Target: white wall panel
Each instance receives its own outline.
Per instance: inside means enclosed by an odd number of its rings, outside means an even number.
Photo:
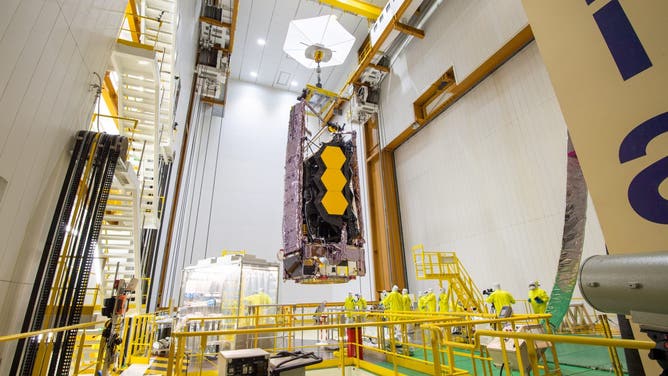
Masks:
[[[524,298],[529,281],[538,279],[548,292],[552,287],[561,245],[564,218],[566,170],[566,127],[546,71],[535,43],[525,48],[397,150],[395,154],[403,236],[410,287],[415,290],[436,286],[436,281],[416,281],[410,247],[423,242],[426,248],[456,252],[480,288],[491,287],[492,283],[499,282],[517,298]],[[584,254],[603,253],[605,248],[594,210],[590,207]],[[384,121],[391,116],[384,111]]]
[[[0,119],[0,175],[8,180],[8,187],[0,208],[0,281],[11,284],[11,290],[21,292],[2,298],[2,317],[9,318],[0,324],[0,331],[7,334],[18,332],[55,205],[69,159],[74,134],[78,130],[87,129],[93,109],[95,93],[88,87],[93,81],[92,72],[104,75],[110,53],[121,23],[126,0],[68,1],[27,0],[19,2],[12,0],[3,5],[0,21],[0,109],[3,115]]]
[[[2,38],[13,17],[14,16],[20,2],[22,1],[18,0],[7,0],[3,2],[3,12],[0,13],[0,39]]]
[[[35,20],[44,5],[44,1],[22,1],[18,6],[12,15],[0,41],[0,51],[3,51],[3,56],[0,60],[0,90],[5,91],[7,83],[13,75],[16,64],[27,45],[26,43],[35,25]]]
[[[528,23],[520,1],[514,0],[487,1],[483,0],[447,0],[438,7],[424,27],[426,36],[422,40],[414,38],[402,53],[398,55],[391,67],[391,71],[382,84],[382,93],[393,93],[389,96],[382,95],[380,108],[392,109],[392,115],[383,118],[384,129],[382,141],[385,145],[414,122],[412,103],[419,95],[451,66],[453,65],[457,82],[461,81],[480,65]]]

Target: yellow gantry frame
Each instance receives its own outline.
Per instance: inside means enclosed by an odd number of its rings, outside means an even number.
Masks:
[[[127,18],[132,40],[134,42],[139,43],[140,39],[141,31],[140,19],[137,8],[136,1],[134,0],[129,0],[126,9],[126,18]]]
[[[442,108],[451,104],[450,102],[446,101],[437,106],[433,109],[429,110],[429,106],[438,99],[442,97],[455,83],[454,71],[452,67],[451,67],[442,75],[426,90],[413,103],[415,119],[418,124],[422,125],[429,121],[442,112]]]
[[[363,1],[357,0],[317,0],[322,4],[328,5],[332,7],[340,9],[346,12],[354,14],[359,16],[364,17],[370,20],[376,20],[381,13],[383,8]]]

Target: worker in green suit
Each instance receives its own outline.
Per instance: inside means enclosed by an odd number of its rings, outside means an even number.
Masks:
[[[366,311],[367,307],[367,303],[365,299],[360,295],[362,294],[355,294],[355,301],[356,309],[359,311]]]
[[[352,321],[353,313],[355,309],[355,302],[354,297],[352,292],[349,292],[344,302],[344,309],[346,313],[345,314],[348,322]]]
[[[437,300],[436,296],[431,288],[427,290],[427,294],[425,299],[428,313],[429,312],[436,312],[437,304]]]
[[[386,311],[398,312],[403,310],[403,300],[397,285],[394,285],[391,292],[388,295],[385,300],[387,305],[384,304]],[[396,316],[391,316],[389,320],[395,321],[399,318]]]
[[[255,313],[259,316],[266,316],[269,312],[268,307],[261,307],[264,305],[268,305],[272,304],[272,300],[270,296],[266,293],[265,293],[263,288],[258,288],[254,294],[249,295],[244,298],[244,304],[248,307],[254,307]],[[259,321],[260,324],[266,324],[271,321],[269,317],[261,317]]]
[[[439,312],[446,312],[449,310],[449,306],[448,301],[447,292],[445,288],[441,287],[440,292],[438,298],[438,308]]]
[[[492,292],[486,300],[487,303],[491,303],[494,307],[497,316],[501,311],[504,306],[508,306],[512,308],[512,304],[514,304],[515,300],[513,296],[508,292],[501,289],[500,283],[495,283],[493,286],[494,292]]]
[[[408,291],[405,287],[402,291],[402,302],[403,302],[402,306],[402,310],[405,311],[411,311],[412,305],[412,303],[410,295],[409,296]]]
[[[420,296],[418,300],[418,310],[421,312],[426,312],[427,310],[427,290],[425,290],[420,293]]]
[[[549,297],[545,290],[541,289],[538,281],[532,281],[529,285],[528,298],[528,302],[531,303],[532,309],[535,314],[545,313]]]

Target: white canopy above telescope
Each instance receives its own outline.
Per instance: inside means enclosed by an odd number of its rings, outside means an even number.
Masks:
[[[334,66],[342,64],[345,60],[355,42],[355,38],[339,23],[334,15],[322,16],[291,21],[289,27],[283,48],[286,53],[307,68],[316,68],[318,64],[314,58],[314,51],[321,50],[322,54],[322,58],[320,62],[320,67]]]

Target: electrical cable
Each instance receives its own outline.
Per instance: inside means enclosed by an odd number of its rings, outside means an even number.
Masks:
[[[219,132],[216,153],[214,172],[213,179],[210,204],[209,207],[209,213],[207,225],[207,230],[205,244],[205,253],[204,258],[208,258],[209,236],[211,226],[211,222],[215,192],[216,183],[218,167],[219,159],[219,154],[222,136],[223,117],[221,115],[220,119]]]
[[[66,227],[72,212],[78,188],[75,182],[79,181],[86,165],[84,156],[88,154],[92,139],[91,133],[83,133],[79,132],[77,139],[60,195],[40,263],[22,327],[22,332],[38,330],[42,329],[46,309],[62,247],[66,231]],[[34,363],[37,350],[37,338],[30,338],[24,353],[25,339],[19,340],[17,346],[10,373],[14,375],[18,374],[20,366],[22,375],[30,375]]]
[[[213,105],[210,105],[211,109],[209,118],[208,129],[205,148],[204,155],[204,160],[202,168],[202,175],[199,188],[199,194],[197,206],[197,210],[195,212],[195,224],[193,232],[193,240],[191,250],[190,265],[193,261],[193,256],[195,245],[195,241],[198,227],[198,223],[201,205],[202,191],[204,183],[204,179],[206,170],[206,166],[208,158],[209,146],[208,142],[211,138],[211,125],[213,118]]]
[[[159,252],[158,248],[164,227],[164,221],[165,217],[164,212],[167,200],[166,200],[169,190],[169,185],[171,176],[172,168],[174,164],[173,162],[169,163],[166,162],[167,169],[164,168],[165,164],[161,169],[162,173],[161,182],[162,191],[160,197],[162,198],[159,210],[160,223],[157,231],[155,235],[154,242],[152,246],[151,261],[149,266],[147,266],[147,276],[151,282],[156,278],[155,273],[156,275],[157,260]],[[156,309],[152,306],[152,300],[153,294],[158,292],[154,289],[151,294],[147,294],[146,307],[146,314]]]
[[[193,129],[193,136],[190,140],[189,150],[187,158],[185,161],[188,167],[184,179],[184,187],[180,204],[180,209],[179,224],[177,230],[178,236],[176,240],[176,255],[178,255],[182,247],[182,239],[186,214],[188,207],[187,203],[188,201],[190,191],[189,187],[193,168],[192,161],[194,158],[196,146],[200,132],[198,125],[201,117],[202,111],[201,101],[198,101]],[[174,281],[176,277],[176,271],[179,265],[178,258],[175,257],[172,263],[171,280],[171,286],[174,286]],[[181,265],[185,264],[185,251],[184,253]],[[187,236],[186,241],[183,247],[187,246]]]
[[[179,255],[179,251],[181,248],[181,241],[183,230],[183,224],[185,220],[185,213],[187,206],[187,200],[188,198],[190,175],[192,168],[190,163],[193,157],[196,140],[198,133],[198,127],[196,126],[192,127],[194,135],[190,139],[190,144],[185,146],[190,149],[180,157],[187,161],[188,168],[183,179],[184,183],[184,188],[181,192],[180,197],[175,197],[174,199],[179,201],[180,204],[175,214],[180,213],[179,222],[176,228],[176,236],[174,244],[175,250],[174,257],[172,258],[169,273],[170,286],[174,286],[174,282],[176,277],[176,271],[179,264],[177,255]],[[201,114],[201,101],[196,101],[197,109],[195,112],[195,120],[194,124],[197,125]],[[172,299],[173,287],[168,294],[169,299]],[[185,263],[185,257],[183,261]]]
[[[299,359],[310,358],[317,360],[323,360],[312,352],[306,353],[299,351],[293,352],[285,351],[281,351],[271,357],[272,359],[277,358],[288,357],[292,357],[289,359],[287,359],[276,364],[274,367],[276,369],[280,368],[283,365],[288,363]]]
[[[93,72],[93,73],[97,78],[99,83],[96,88],[96,94],[97,110],[96,123],[97,131],[99,134],[100,130],[100,107],[102,88],[102,81],[101,77],[97,72]]]
[[[206,117],[206,110],[208,106],[205,106],[203,110],[204,116],[196,123],[199,131],[199,135],[197,143],[197,150],[195,154],[194,174],[192,180],[192,189],[193,193],[190,197],[190,203],[188,207],[188,224],[187,226],[184,253],[183,267],[185,267],[185,261],[188,250],[188,245],[191,234],[193,236],[193,245],[196,229],[191,232],[191,228],[194,210],[195,190],[197,185],[198,173],[200,162],[201,152],[201,148],[203,141],[203,124]],[[190,259],[192,262],[192,255],[194,251],[192,245],[190,248]]]
[[[32,331],[47,328],[79,324],[94,254],[119,153],[127,147],[127,138],[119,136],[82,131],[77,134],[77,141],[63,185],[33,288],[24,323]],[[58,333],[49,340],[51,349],[46,362],[49,374],[68,374],[71,363],[77,331],[72,330]],[[24,341],[19,341],[12,365],[11,374],[29,375],[33,373],[41,339],[31,337],[24,352]],[[45,322],[47,306],[52,308],[49,321]]]

